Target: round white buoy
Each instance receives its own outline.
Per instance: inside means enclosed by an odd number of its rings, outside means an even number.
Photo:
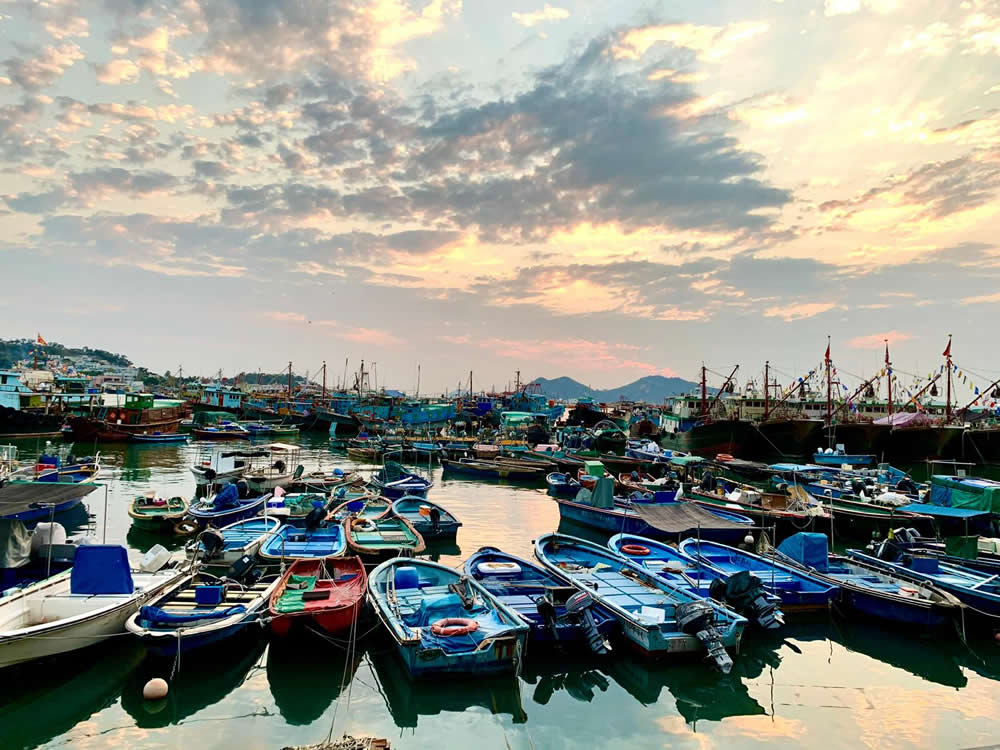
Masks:
[[[752,535],[748,533],[746,537],[744,539],[744,543],[748,545],[752,545],[754,543],[754,539]]]
[[[167,696],[168,692],[168,684],[163,678],[151,678],[145,685],[143,689],[143,697],[147,700],[158,700]]]

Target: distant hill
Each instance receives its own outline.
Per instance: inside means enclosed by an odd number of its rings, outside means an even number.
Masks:
[[[662,402],[665,398],[690,392],[698,387],[698,383],[680,378],[655,375],[643,377],[631,383],[613,389],[592,389],[573,379],[566,376],[552,379],[538,378],[530,382],[538,383],[543,394],[555,399],[570,400],[588,397],[600,402],[617,401],[621,399],[654,403]]]
[[[130,360],[123,355],[104,350],[87,347],[79,348],[71,348],[55,342],[48,342],[45,346],[38,346],[39,359],[49,356],[64,356],[79,357],[88,356],[111,365],[126,367],[132,364]],[[4,340],[0,338],[0,368],[8,368],[18,361],[28,359],[36,346],[36,341],[28,339]]]

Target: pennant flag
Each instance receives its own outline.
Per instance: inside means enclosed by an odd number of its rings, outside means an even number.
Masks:
[[[947,358],[951,356],[951,338],[949,338],[949,341],[947,346],[942,356],[946,357]]]
[[[47,343],[40,334],[41,333],[37,333],[37,343],[41,345],[47,345]]]
[[[830,361],[830,345],[829,342],[825,353],[825,359],[828,364]]]

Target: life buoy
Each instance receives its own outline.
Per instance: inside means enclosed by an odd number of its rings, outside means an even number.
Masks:
[[[373,520],[365,518],[355,518],[351,525],[353,530],[367,532],[376,531],[377,526]]]
[[[733,456],[729,454],[717,454],[716,459],[721,462],[727,462],[733,460]]]
[[[431,627],[432,633],[438,636],[445,637],[450,637],[466,635],[479,630],[479,623],[474,620],[466,618],[443,618],[433,623]]]
[[[188,536],[198,531],[199,527],[199,523],[193,519],[182,519],[174,525],[173,530],[174,534],[180,536]]]
[[[650,553],[650,549],[644,546],[637,544],[626,544],[621,547],[621,550],[624,554],[632,556],[648,556]]]

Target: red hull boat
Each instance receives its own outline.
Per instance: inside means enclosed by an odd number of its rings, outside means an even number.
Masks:
[[[272,631],[279,636],[286,636],[296,622],[305,623],[312,622],[327,633],[335,634],[349,630],[359,615],[367,591],[367,574],[359,557],[342,558],[298,559],[288,569],[272,595],[269,605]]]

